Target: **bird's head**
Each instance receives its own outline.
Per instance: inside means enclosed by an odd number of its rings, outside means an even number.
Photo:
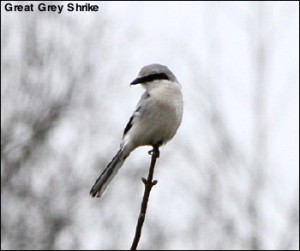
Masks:
[[[175,76],[166,66],[159,64],[149,64],[151,65],[144,66],[140,71],[137,78],[129,84],[134,85],[138,84],[147,85],[155,81],[160,80],[164,80],[172,82],[177,82],[177,80]]]

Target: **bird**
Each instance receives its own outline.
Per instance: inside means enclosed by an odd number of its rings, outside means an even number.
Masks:
[[[90,191],[91,197],[100,197],[104,192],[109,184],[123,164],[130,153],[138,147],[147,145],[157,147],[164,145],[174,137],[182,121],[183,111],[183,100],[181,86],[177,79],[167,66],[155,63],[142,67],[136,79],[130,83],[130,86],[140,84],[145,90],[138,103],[124,130],[122,139],[119,150],[115,156],[98,178]]]

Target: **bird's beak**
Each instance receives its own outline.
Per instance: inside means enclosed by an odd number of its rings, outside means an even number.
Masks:
[[[140,78],[136,78],[135,80],[130,83],[130,87],[132,85],[136,85],[142,83],[140,81],[141,79]]]

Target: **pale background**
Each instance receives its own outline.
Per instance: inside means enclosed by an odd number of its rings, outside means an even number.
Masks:
[[[1,243],[1,249],[129,249],[132,241],[143,191],[141,178],[147,174],[150,158],[147,152],[151,147],[143,147],[132,153],[101,199],[91,199],[89,191],[95,180],[117,151],[124,128],[143,90],[138,86],[129,88],[129,84],[137,75],[142,66],[152,63],[165,64],[174,72],[182,86],[185,101],[183,122],[174,140],[163,148],[155,169],[155,178],[159,181],[152,191],[139,249],[299,249],[299,2],[90,2],[99,5],[100,11],[93,13],[70,13],[65,10],[61,14],[33,12],[11,13],[4,10],[2,0],[1,5]],[[54,1],[47,4],[68,4]],[[33,3],[23,1],[16,4]]]

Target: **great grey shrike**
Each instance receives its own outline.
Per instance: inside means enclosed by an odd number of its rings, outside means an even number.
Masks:
[[[90,192],[91,197],[100,197],[103,193],[126,159],[135,148],[146,145],[155,146],[160,146],[172,139],[181,123],[183,111],[183,104],[181,87],[175,76],[166,66],[158,64],[152,64],[143,67],[140,71],[138,76],[130,85],[140,84],[145,88],[145,92],[141,97],[134,112],[125,128],[119,151],[102,173],[96,181]]]

